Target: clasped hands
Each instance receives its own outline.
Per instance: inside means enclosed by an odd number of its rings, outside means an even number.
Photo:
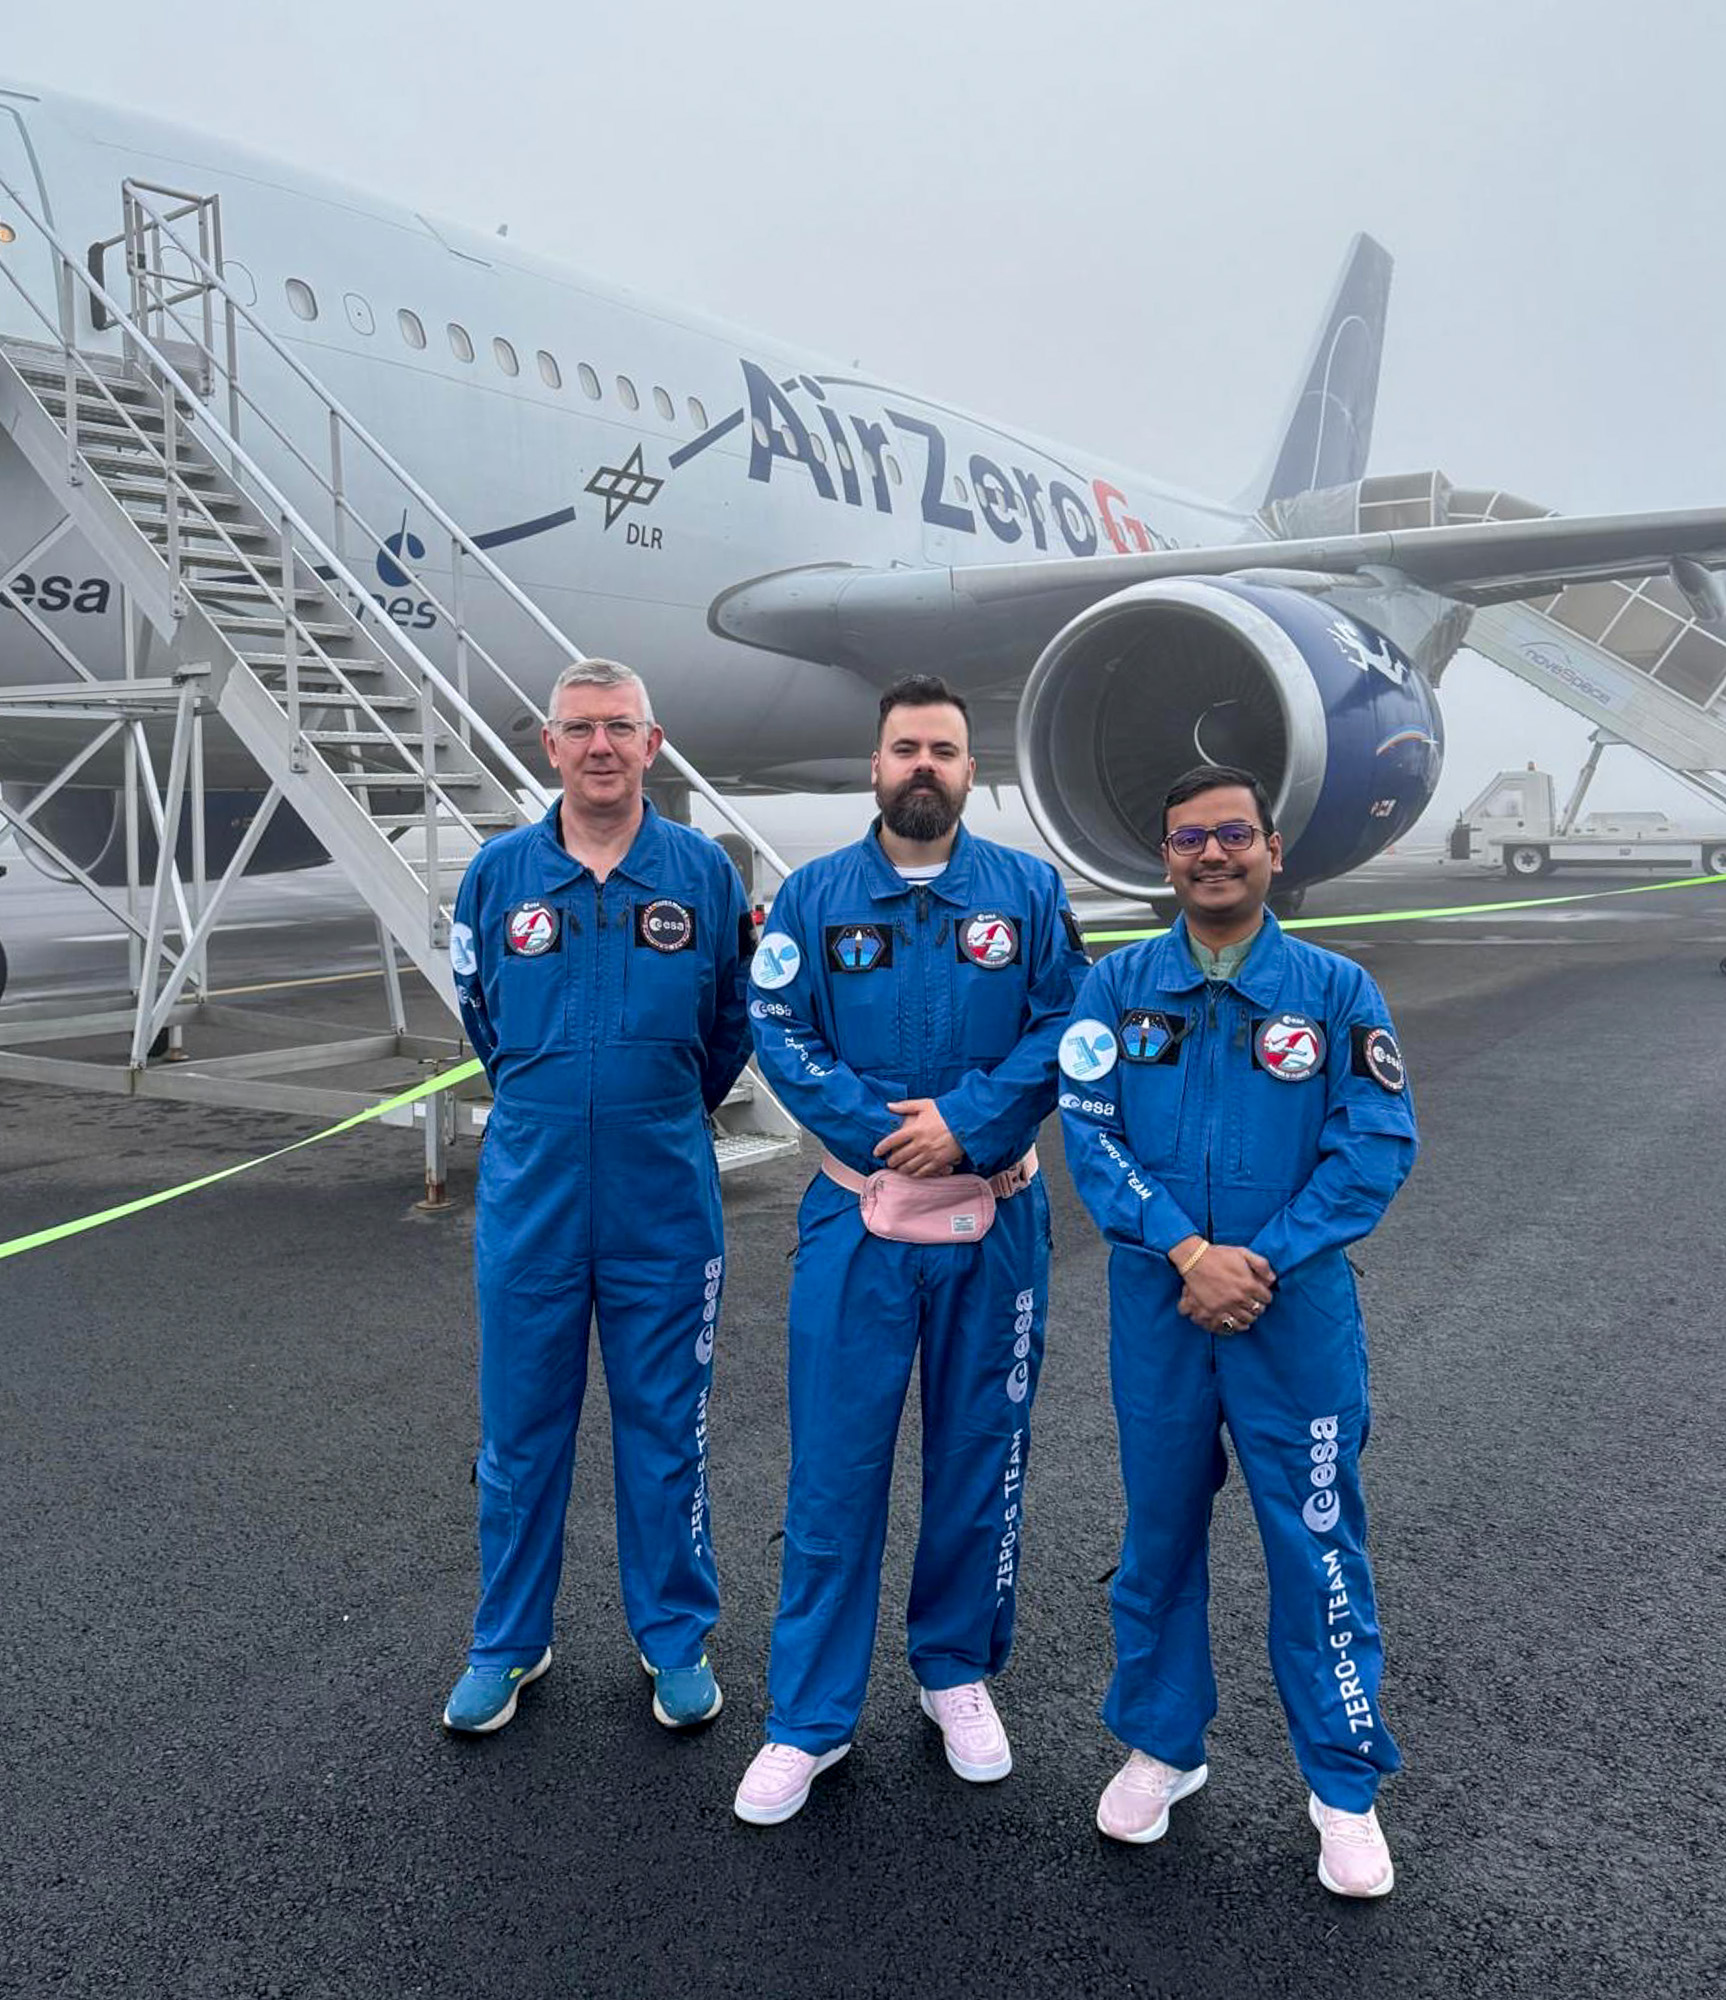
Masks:
[[[1225,1335],[1248,1331],[1271,1301],[1277,1276],[1266,1258],[1241,1246],[1214,1243],[1194,1262],[1189,1262],[1177,1311],[1208,1331]],[[1176,1248],[1170,1259],[1177,1265],[1190,1259],[1199,1239],[1190,1239]]]
[[[922,1178],[951,1172],[963,1155],[963,1149],[949,1129],[933,1099],[923,1098],[888,1103],[887,1110],[901,1118],[901,1126],[878,1143],[872,1152],[884,1167]]]

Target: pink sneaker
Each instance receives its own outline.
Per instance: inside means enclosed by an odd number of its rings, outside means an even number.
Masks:
[[[755,1825],[777,1825],[796,1815],[807,1801],[814,1778],[849,1754],[850,1742],[817,1756],[790,1745],[767,1742],[754,1758],[734,1798],[734,1812],[738,1818]]]
[[[1012,1769],[1012,1756],[1007,1736],[984,1682],[977,1681],[938,1691],[921,1690],[921,1709],[942,1730],[947,1761],[956,1774],[969,1782],[992,1782],[1006,1777]]]
[[[1208,1780],[1208,1764],[1183,1771],[1135,1749],[1104,1791],[1097,1810],[1097,1826],[1104,1835],[1123,1842],[1146,1844],[1160,1840],[1168,1830],[1171,1805],[1199,1790]]]
[[[1394,1867],[1374,1810],[1359,1814],[1328,1807],[1309,1794],[1309,1816],[1319,1832],[1321,1844],[1317,1870],[1322,1885],[1333,1893],[1347,1897],[1370,1898],[1388,1894],[1394,1886]]]

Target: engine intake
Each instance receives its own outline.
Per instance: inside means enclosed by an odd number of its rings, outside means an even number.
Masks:
[[[1159,847],[1162,798],[1176,777],[1197,763],[1230,763],[1254,771],[1266,787],[1284,844],[1284,886],[1292,887],[1355,867],[1407,830],[1429,800],[1442,762],[1442,730],[1432,692],[1404,656],[1372,628],[1298,591],[1231,581],[1169,580],[1134,586],[1090,608],[1053,638],[1027,680],[1017,717],[1019,775],[1029,809],[1054,851],[1088,878],[1123,895],[1143,897],[1166,883]]]

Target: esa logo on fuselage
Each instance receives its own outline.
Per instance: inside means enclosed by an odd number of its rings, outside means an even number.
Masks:
[[[0,590],[0,605],[9,608],[30,608],[46,613],[69,611],[78,614],[103,614],[109,609],[113,588],[108,580],[98,577],[75,581],[67,576],[56,574],[37,579],[22,571],[13,577],[4,590]]]

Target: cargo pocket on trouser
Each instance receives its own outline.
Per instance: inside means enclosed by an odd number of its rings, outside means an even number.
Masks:
[[[818,1751],[848,1740],[863,1702],[873,1642],[878,1582],[848,1573],[847,1552],[839,1540],[786,1529],[779,1612],[775,1622],[769,1668],[768,1737]]]

